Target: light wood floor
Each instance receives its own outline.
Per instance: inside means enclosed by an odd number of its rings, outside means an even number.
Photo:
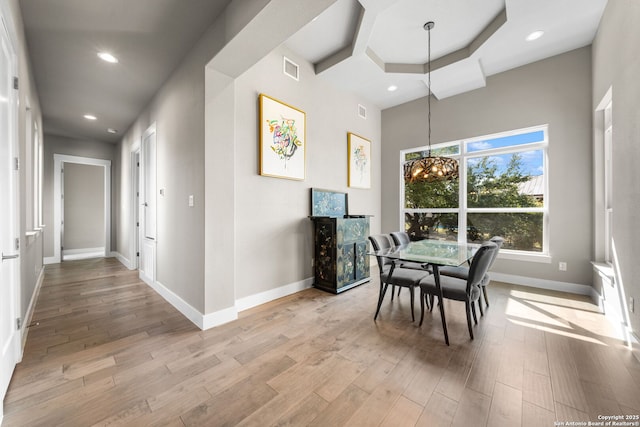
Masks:
[[[475,328],[476,340],[469,340],[462,303],[446,302],[451,347],[444,345],[439,314],[429,313],[422,328],[411,322],[408,291],[392,302],[386,300],[377,323],[372,320],[377,298],[378,279],[337,296],[311,289],[241,313],[239,320],[207,331],[200,331],[114,259],[98,259],[48,266],[30,329],[23,360],[17,367],[4,404],[4,426],[181,425],[231,426],[306,425],[331,426],[553,426],[555,421],[598,421],[598,415],[640,415],[640,363],[623,347],[606,320],[586,298],[494,283],[489,287],[491,306]]]

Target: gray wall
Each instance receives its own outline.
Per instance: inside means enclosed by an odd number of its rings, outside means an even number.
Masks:
[[[636,313],[630,313],[630,322],[634,332],[640,330],[640,318],[637,307],[640,296],[640,266],[637,255],[640,238],[639,226],[640,198],[640,176],[638,166],[640,159],[640,84],[638,80],[640,69],[638,42],[640,38],[640,2],[632,0],[617,0],[608,2],[596,37],[593,44],[593,85],[592,110],[594,110],[610,87],[612,87],[613,111],[613,234],[613,240],[617,254],[616,261],[620,269],[620,284],[627,298],[632,296],[636,302]]]
[[[550,188],[547,200],[549,208],[549,233],[551,264],[499,259],[494,267],[497,272],[581,285],[591,285],[592,209],[591,132],[592,124],[591,101],[591,60],[590,47],[586,47],[489,77],[486,87],[432,103],[432,143],[445,142],[544,124],[549,124],[549,178]],[[426,145],[426,97],[409,103],[385,110],[382,114],[382,231],[389,232],[399,228],[399,150]],[[568,262],[568,272],[559,272],[558,261]]]
[[[99,248],[105,246],[104,225],[104,167],[98,166],[70,163],[64,163],[64,239],[62,243],[65,251],[77,249]]]
[[[54,192],[54,154],[60,154],[106,160],[111,160],[112,168],[111,172],[112,180],[111,187],[114,188],[115,177],[119,168],[116,161],[116,145],[108,143],[73,139],[61,136],[44,134],[43,173],[43,217],[45,224],[44,257],[53,257],[54,253],[54,206],[53,202]],[[116,231],[114,225],[113,217],[118,208],[117,196],[112,195],[111,249],[117,247]]]
[[[233,206],[223,203],[229,187],[233,188],[235,164],[233,160],[234,139],[218,139],[224,130],[233,132],[235,120],[226,121],[223,128],[217,130],[216,139],[220,146],[220,156],[230,155],[232,160],[224,163],[232,173],[223,175],[221,181],[207,181],[205,177],[205,96],[214,89],[205,86],[205,66],[217,55],[223,67],[240,69],[249,67],[273,48],[261,53],[275,36],[271,34],[262,34],[265,26],[281,13],[285,3],[262,0],[234,1],[187,55],[184,60],[125,134],[118,147],[118,161],[122,167],[115,181],[116,195],[120,202],[116,212],[117,251],[131,261],[131,174],[129,168],[131,150],[139,144],[141,136],[151,124],[156,123],[157,135],[157,187],[165,191],[165,196],[158,196],[157,213],[157,281],[201,313],[233,306],[235,280],[224,280],[223,275],[234,268],[225,260],[221,268],[216,270],[216,286],[223,288],[224,298],[214,297],[222,303],[213,308],[206,308],[204,268],[227,256],[243,258],[244,254],[234,252],[234,241],[230,241],[219,234],[215,236],[215,251],[205,260],[205,235],[207,229],[219,228],[234,231]],[[273,33],[284,39],[291,26],[298,29],[335,0],[327,0],[308,2],[287,0],[296,13]],[[207,211],[211,213],[218,208],[232,214],[222,219],[216,215],[209,223],[205,216],[205,186],[216,194],[207,204]],[[233,114],[233,96],[224,107],[225,112]],[[195,207],[188,207],[188,195],[194,195]],[[207,169],[217,169],[215,164],[206,164]],[[237,43],[242,47],[228,48],[232,43]],[[288,284],[283,277],[280,285]]]
[[[242,298],[280,286],[300,281],[313,276],[311,261],[313,256],[312,227],[307,217],[310,213],[310,188],[315,187],[348,192],[350,212],[357,214],[372,214],[372,229],[380,229],[380,110],[362,100],[333,88],[316,76],[312,66],[281,46],[235,80],[236,98],[236,168],[235,172],[236,204],[235,224],[228,224],[236,229],[236,298]],[[300,181],[260,176],[258,172],[259,159],[257,126],[259,114],[258,96],[261,92],[305,111],[307,127],[306,180]],[[347,132],[354,132],[372,141],[373,181],[371,189],[351,189],[347,187]],[[300,65],[300,80],[296,81],[282,73],[283,55]],[[360,118],[357,114],[358,103],[367,106],[367,120]]]

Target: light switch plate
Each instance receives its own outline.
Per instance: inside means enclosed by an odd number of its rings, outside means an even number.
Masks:
[[[189,195],[188,202],[188,206],[190,207],[194,207],[194,195]]]

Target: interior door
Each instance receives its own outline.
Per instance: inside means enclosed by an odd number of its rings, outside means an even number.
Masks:
[[[0,192],[4,204],[0,210],[0,248],[2,255],[0,263],[0,398],[4,398],[14,368],[20,356],[20,334],[16,323],[19,316],[19,232],[18,219],[18,156],[16,132],[17,108],[17,92],[14,88],[15,58],[3,20],[0,18]],[[0,406],[0,417],[2,412]]]
[[[141,146],[141,166],[140,175],[141,179],[140,183],[141,193],[140,202],[141,208],[140,215],[141,223],[140,256],[140,277],[148,283],[155,283],[155,269],[156,247],[157,240],[156,231],[156,137],[155,124],[147,130],[143,136]]]

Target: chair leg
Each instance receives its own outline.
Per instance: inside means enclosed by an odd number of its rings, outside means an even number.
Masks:
[[[475,302],[472,301],[471,304],[471,308],[474,321],[474,322],[477,326],[478,322],[475,307]],[[480,305],[480,303],[477,304]]]
[[[442,297],[438,296],[441,317],[443,328],[445,339],[446,344],[449,345],[449,341],[448,334],[445,317],[443,301]]]
[[[473,335],[472,324],[471,325],[470,303],[469,301],[465,301],[466,314],[467,320],[468,328],[470,335],[472,341],[474,339]]]
[[[395,285],[391,285],[392,289],[391,294],[391,301],[395,300],[394,299],[395,289]]]
[[[412,286],[410,287],[409,288],[411,301],[410,302],[411,311],[412,317],[412,322],[416,321],[415,320],[414,307],[414,287]]]
[[[481,296],[478,300],[478,305],[480,312],[481,316],[484,316],[484,312],[482,307],[481,298],[482,300]]]
[[[488,287],[486,286],[482,286],[483,296],[484,294],[485,303],[488,309],[489,305],[489,302],[486,288]]]
[[[397,294],[398,298],[400,296],[400,292],[402,288],[402,287],[399,286],[398,289]]]
[[[425,303],[426,301],[428,305],[427,296],[428,295],[424,293],[421,288],[420,295],[420,299],[421,315],[420,319],[419,326],[422,326],[424,318],[424,313]]]
[[[429,310],[432,311],[434,306],[434,296],[435,295],[431,294],[429,296],[430,301]]]
[[[380,290],[380,291],[378,303],[376,311],[374,318],[374,320],[376,320],[380,310],[383,299],[387,290],[388,284],[386,283],[382,283],[381,281]]]

